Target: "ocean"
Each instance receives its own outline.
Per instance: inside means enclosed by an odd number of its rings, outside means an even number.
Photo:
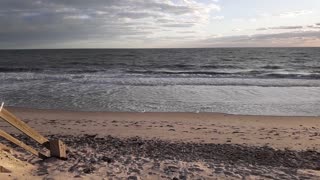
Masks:
[[[6,105],[11,106],[46,109],[61,109],[87,111],[115,111],[138,112],[218,112],[234,114],[320,116],[320,48],[214,48],[212,49],[71,49],[49,50],[0,50],[0,101],[4,101]]]

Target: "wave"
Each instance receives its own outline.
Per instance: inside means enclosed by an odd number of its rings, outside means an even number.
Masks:
[[[268,73],[260,75],[260,76],[268,78],[287,78],[292,79],[290,78],[295,79],[319,79],[320,81],[320,73],[284,73],[278,72],[280,73]]]
[[[281,66],[273,65],[265,65],[267,66],[263,66],[260,68],[267,69],[282,69],[282,67]]]
[[[282,71],[276,72],[261,70],[255,70],[243,71],[237,70],[231,71],[180,71],[158,70],[128,70],[127,73],[135,74],[154,75],[195,75],[193,76],[202,75],[206,75],[212,77],[224,77],[228,78],[232,77],[237,78],[278,78],[299,79],[320,79],[320,73],[314,72],[316,73],[296,72],[288,72]]]
[[[101,85],[105,84],[112,85],[137,86],[159,86],[182,85],[207,86],[252,86],[275,87],[320,87],[320,79],[299,79],[277,78],[222,78],[200,77],[175,77],[171,76],[171,77],[156,76],[150,77],[128,74],[124,75],[120,73],[108,74],[102,74],[104,73],[96,74],[92,73],[84,74],[56,74],[34,73],[0,73],[0,81],[5,82],[10,82],[14,83],[18,82],[39,83],[53,82],[62,83],[76,83],[83,84],[84,81],[87,84]]]
[[[42,70],[43,69],[36,68],[32,68],[16,67],[0,67],[0,72],[41,72]]]
[[[170,71],[152,70],[128,70],[127,73],[138,74],[164,74],[183,75],[222,75],[231,74],[233,73],[223,72],[205,71]]]

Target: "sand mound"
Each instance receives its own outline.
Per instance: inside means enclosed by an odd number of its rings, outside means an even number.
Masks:
[[[0,144],[0,179],[20,179],[30,177],[31,175],[30,173],[33,168],[34,167],[30,164],[25,162],[23,162],[13,156],[12,151],[12,150]]]

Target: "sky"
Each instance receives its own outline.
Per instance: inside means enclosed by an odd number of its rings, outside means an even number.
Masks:
[[[0,0],[0,49],[25,48],[29,49],[40,48],[190,48],[213,47],[311,47],[320,46],[320,0]]]

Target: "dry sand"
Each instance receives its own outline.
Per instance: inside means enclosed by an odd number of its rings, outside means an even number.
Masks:
[[[69,161],[63,161],[51,159],[43,161],[20,150],[16,157],[28,161],[38,169],[32,175],[42,178],[60,179],[62,177],[69,179],[76,178],[88,178],[99,179],[103,178],[160,179],[193,179],[197,178],[210,179],[295,179],[302,178],[319,179],[320,161],[315,159],[320,159],[320,117],[296,117],[262,116],[232,115],[217,113],[128,113],[106,112],[80,112],[15,108],[8,109],[22,119],[32,127],[41,133],[52,138],[62,138],[69,147]],[[6,123],[0,121],[0,128],[12,134],[19,134],[19,132]],[[18,137],[27,141],[23,135]]]
[[[5,179],[30,179],[33,177],[31,172],[36,168],[32,165],[26,162],[22,162],[22,161],[16,158],[11,154],[14,152],[6,147],[3,147],[0,143],[0,179],[4,180]]]

